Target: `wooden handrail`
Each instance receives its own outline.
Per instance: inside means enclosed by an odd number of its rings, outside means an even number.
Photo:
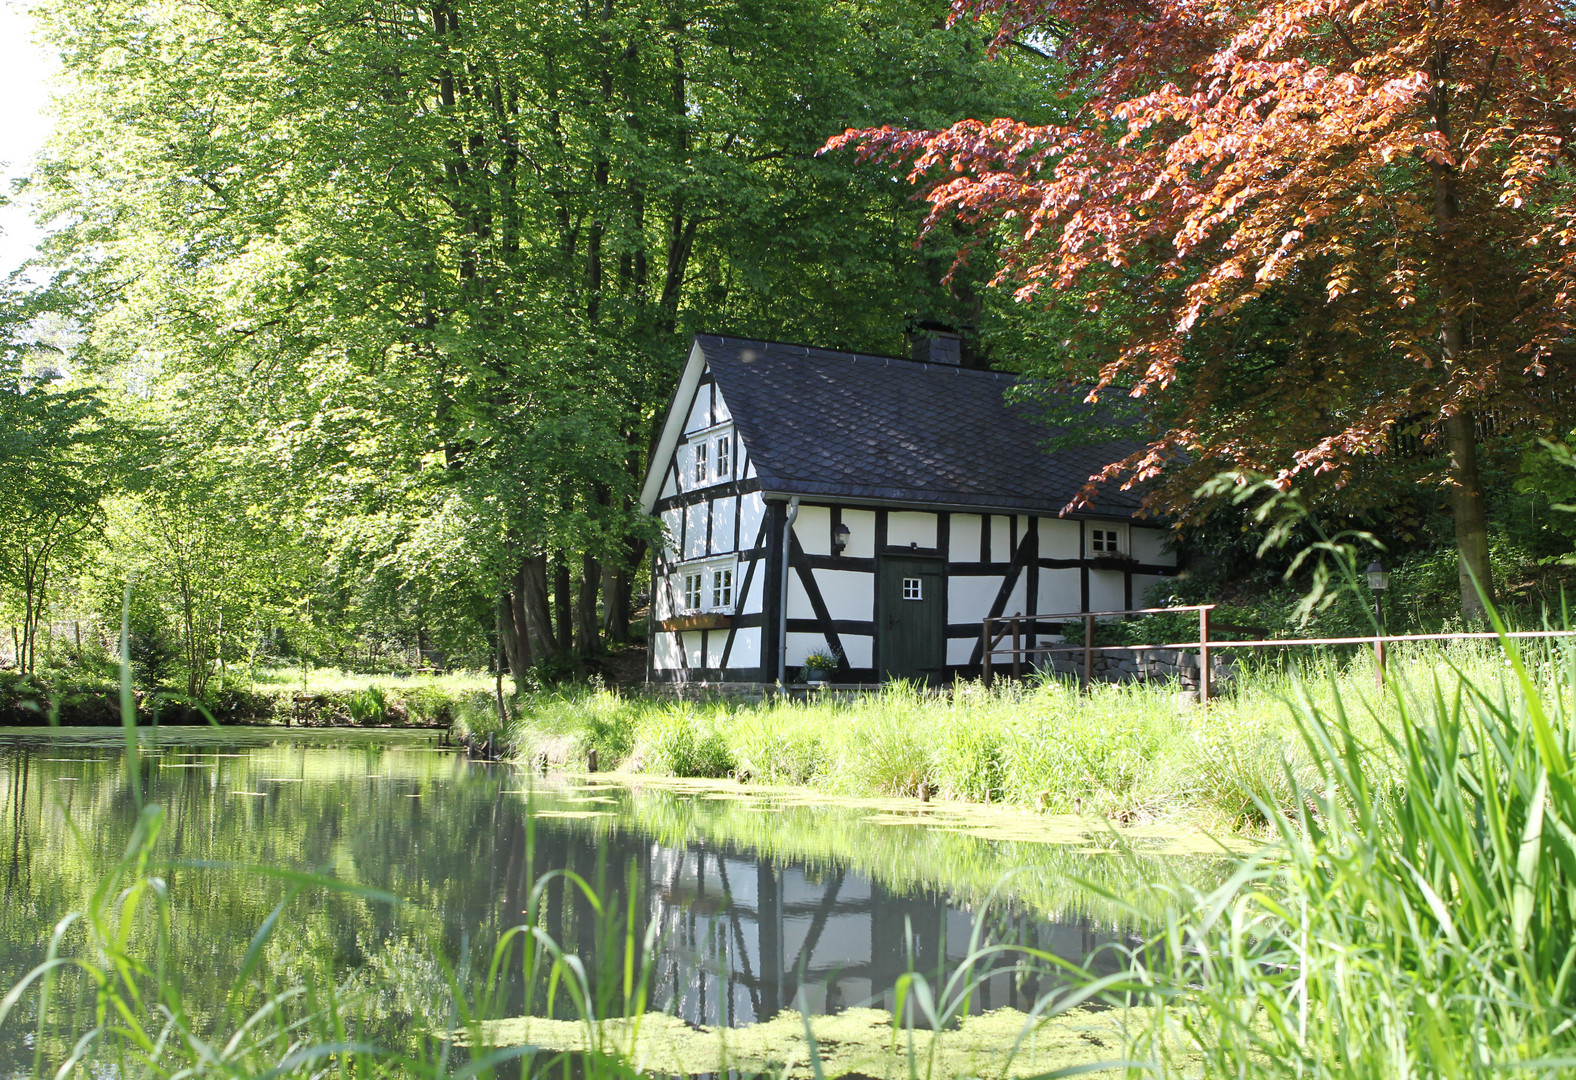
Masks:
[[[1559,638],[1576,636],[1576,631],[1512,631],[1501,634],[1493,631],[1402,635],[1374,635],[1320,638],[1291,638],[1232,641],[1213,639],[1210,615],[1216,604],[1161,608],[986,617],[982,622],[982,677],[987,686],[993,683],[993,658],[1003,654],[1012,656],[1014,676],[1020,675],[1023,656],[1083,652],[1084,660],[1080,683],[1086,692],[1092,683],[1093,652],[1141,652],[1155,650],[1199,651],[1199,695],[1201,702],[1208,702],[1211,690],[1210,652],[1216,649],[1346,645],[1369,645],[1374,649],[1381,682],[1385,663],[1385,645],[1392,643],[1435,641]],[[1094,621],[1106,616],[1176,613],[1198,612],[1200,637],[1194,641],[1130,645],[1095,645],[1093,639]],[[1070,621],[1074,618],[1083,621],[1085,634],[1082,645],[1023,646],[1021,634],[1022,622]],[[1239,633],[1268,633],[1263,628],[1216,624],[1213,629]],[[998,647],[1008,632],[1014,636],[1012,648]],[[1005,625],[992,637],[992,623]]]

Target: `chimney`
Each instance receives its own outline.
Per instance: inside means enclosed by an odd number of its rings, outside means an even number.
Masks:
[[[922,324],[921,328],[911,335],[911,355],[913,360],[921,362],[957,366],[961,365],[961,336],[955,332],[927,327]]]

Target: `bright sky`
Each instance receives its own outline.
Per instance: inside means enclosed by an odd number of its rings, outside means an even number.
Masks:
[[[9,195],[11,179],[28,170],[32,159],[51,131],[51,120],[42,113],[48,99],[47,81],[56,64],[33,40],[33,28],[23,0],[0,0],[0,101],[5,103],[0,115],[0,181]],[[0,208],[0,277],[11,272],[31,255],[39,236],[25,207],[13,204]]]

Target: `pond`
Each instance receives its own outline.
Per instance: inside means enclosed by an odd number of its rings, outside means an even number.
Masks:
[[[171,954],[189,1005],[218,1014],[258,927],[286,900],[264,955],[272,977],[284,980],[331,972],[368,1036],[391,1045],[453,1026],[451,985],[483,971],[501,935],[524,920],[534,886],[552,870],[579,874],[602,905],[558,876],[544,885],[538,923],[566,949],[583,956],[593,988],[622,986],[625,943],[651,940],[649,1007],[676,1017],[680,1031],[764,1028],[788,1008],[810,1016],[870,1017],[895,1007],[894,986],[911,970],[937,981],[967,957],[972,941],[1036,946],[1072,963],[1116,964],[1111,945],[1137,941],[1142,915],[1105,897],[1138,879],[1218,874],[1214,859],[1164,854],[1165,844],[1136,837],[1157,853],[1113,852],[1110,837],[1084,824],[1007,810],[897,801],[841,800],[817,792],[627,777],[539,775],[504,765],[471,762],[425,733],[186,730],[143,735],[145,798],[166,810],[154,855],[172,901]],[[0,785],[3,790],[4,900],[0,907],[0,980],[7,988],[41,959],[50,930],[122,855],[138,811],[118,731],[0,732]],[[1006,953],[992,957],[967,1012],[1029,1009],[1055,976],[1012,970]],[[562,990],[550,1002],[540,981],[511,975],[495,1017],[573,1017]],[[290,897],[291,882],[257,871],[261,866],[311,871],[399,898],[312,888]],[[31,1035],[13,1021],[0,1031],[0,1074],[19,1075],[32,1068]],[[550,1025],[531,1034],[500,1023],[493,1037],[556,1038]]]

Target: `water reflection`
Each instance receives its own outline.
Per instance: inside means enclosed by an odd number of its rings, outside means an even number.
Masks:
[[[278,926],[270,961],[293,972],[324,964],[365,991],[361,1014],[373,1033],[392,1040],[445,1023],[444,977],[434,955],[480,968],[503,932],[523,919],[534,884],[550,869],[580,873],[609,902],[600,918],[588,900],[559,880],[546,892],[541,916],[549,933],[585,957],[594,983],[620,983],[624,932],[657,934],[652,1003],[695,1024],[747,1024],[795,1006],[817,1014],[865,1004],[892,1009],[892,985],[910,968],[934,975],[964,958],[988,886],[1016,867],[1005,896],[987,911],[989,941],[1026,943],[1078,962],[1119,932],[1067,879],[1106,874],[1108,861],[1053,846],[971,836],[956,827],[892,826],[867,808],[750,803],[681,791],[543,782],[504,766],[472,765],[421,736],[357,733],[290,735],[183,731],[147,750],[146,796],[167,809],[157,854],[176,865],[168,870],[177,961],[187,994],[218,1010],[253,932],[285,893],[285,885],[239,868],[266,865],[321,871],[406,898],[398,907],[333,892],[302,897]],[[112,735],[41,736],[0,735],[0,782],[6,862],[0,917],[0,983],[8,986],[40,959],[51,926],[84,899],[96,878],[122,854],[136,811],[126,765]],[[982,983],[971,1008],[1026,1007],[1045,987],[1003,969]],[[501,1003],[511,1015],[546,1015],[563,1007],[517,981]],[[0,1031],[0,1070],[10,1074],[32,1060],[14,1032]]]

